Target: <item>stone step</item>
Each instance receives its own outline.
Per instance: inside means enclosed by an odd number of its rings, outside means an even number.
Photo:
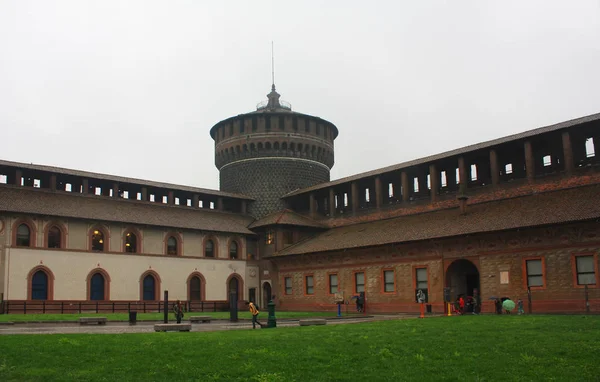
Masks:
[[[80,317],[78,320],[81,325],[85,324],[94,323],[99,324],[97,325],[102,325],[106,324],[108,318],[104,317]]]
[[[321,325],[326,325],[326,323],[327,323],[325,319],[301,319],[303,320],[299,320],[299,325],[302,326]]]
[[[156,332],[177,331],[185,331],[189,332],[191,329],[191,324],[185,324],[183,323],[179,324],[175,323],[171,324],[172,323],[164,324],[166,323],[162,323],[158,324],[154,324],[154,329]]]

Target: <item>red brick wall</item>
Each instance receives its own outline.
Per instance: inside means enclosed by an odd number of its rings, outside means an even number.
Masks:
[[[507,296],[515,300],[519,297],[523,299],[527,311],[527,288],[524,279],[524,259],[531,257],[542,257],[545,263],[544,275],[546,280],[544,289],[532,290],[533,312],[584,312],[584,289],[575,285],[573,274],[573,253],[594,253],[597,267],[600,254],[600,222],[591,222],[556,227],[531,229],[502,233],[475,235],[466,237],[407,244],[390,245],[368,248],[307,255],[276,258],[272,260],[278,270],[279,290],[273,290],[279,296],[278,310],[337,310],[332,297],[328,292],[328,273],[338,273],[339,289],[347,299],[354,295],[354,272],[365,272],[365,286],[368,312],[418,312],[419,306],[414,302],[415,284],[415,267],[428,267],[428,280],[429,300],[435,313],[444,311],[443,294],[446,268],[456,259],[465,258],[474,263],[480,272],[480,290],[485,311],[493,311],[493,305],[489,296]],[[395,270],[395,293],[383,293],[383,273],[385,269]],[[592,309],[600,313],[600,288],[590,287],[588,291]],[[314,294],[306,296],[305,289],[305,275],[314,275]],[[283,277],[293,277],[293,293],[285,296]],[[509,272],[509,284],[500,284],[500,274],[503,270]],[[600,282],[600,275],[596,274],[597,286]]]

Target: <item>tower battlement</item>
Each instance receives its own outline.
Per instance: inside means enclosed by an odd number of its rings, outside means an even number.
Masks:
[[[335,125],[321,118],[291,111],[289,104],[283,104],[273,86],[266,103],[257,105],[257,111],[228,118],[217,123],[211,128],[210,133],[215,142],[215,164],[220,173],[220,189],[238,192],[256,199],[249,208],[249,212],[257,218],[285,207],[284,202],[279,198],[292,191],[329,181],[330,171],[334,164],[334,141],[339,132]]]

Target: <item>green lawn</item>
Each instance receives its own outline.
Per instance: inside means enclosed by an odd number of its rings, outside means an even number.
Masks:
[[[440,317],[331,326],[281,328],[265,330],[240,330],[220,332],[164,333],[105,335],[16,335],[0,337],[0,381],[49,381],[53,380],[102,381],[212,381],[404,381],[497,381],[534,380],[585,381],[598,380],[600,373],[600,316],[490,316]]]
[[[27,321],[31,322],[40,321],[75,321],[80,317],[105,317],[109,320],[129,320],[128,313],[83,313],[81,314],[8,314],[0,315],[0,322],[22,322]],[[335,317],[337,313],[331,312],[276,312],[277,319],[287,319],[311,317]],[[229,319],[229,312],[189,312],[185,313],[184,320],[190,316],[210,316],[216,319]],[[154,321],[163,320],[165,313],[137,313],[137,320],[149,320]],[[246,310],[238,312],[238,319],[251,319],[250,313]],[[262,320],[266,320],[268,316],[268,312],[262,310],[259,317]],[[169,321],[174,319],[173,313],[169,313]],[[343,316],[353,316],[352,314],[348,315],[344,314]]]

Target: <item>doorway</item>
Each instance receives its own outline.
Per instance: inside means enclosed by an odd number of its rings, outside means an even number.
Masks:
[[[471,261],[464,259],[460,259],[451,263],[446,272],[446,287],[450,287],[450,297],[454,302],[460,295],[467,296],[473,296],[476,289],[480,294],[480,275],[478,269]]]
[[[271,285],[269,282],[265,282],[263,285],[263,307],[266,307],[267,305],[271,300],[272,296],[272,290]]]

